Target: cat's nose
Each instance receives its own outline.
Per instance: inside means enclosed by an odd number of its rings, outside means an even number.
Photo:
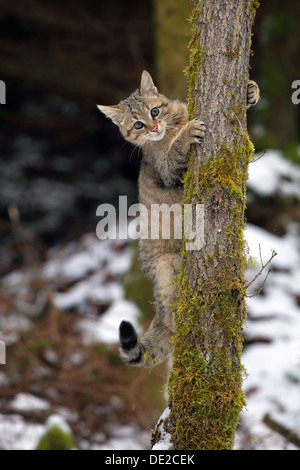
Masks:
[[[150,130],[153,132],[158,132],[158,126],[157,125],[155,126]]]

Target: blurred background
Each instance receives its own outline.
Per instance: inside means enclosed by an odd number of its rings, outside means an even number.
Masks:
[[[91,449],[148,449],[152,430],[165,406],[166,366],[161,366],[151,371],[132,370],[122,365],[118,353],[118,323],[128,317],[143,329],[149,324],[153,310],[152,289],[138,269],[135,244],[125,240],[99,241],[96,236],[96,210],[99,204],[110,202],[118,208],[118,195],[128,195],[128,205],[137,201],[137,179],[140,161],[139,151],[123,140],[116,127],[98,111],[95,104],[116,104],[137,88],[143,68],[151,73],[161,92],[172,98],[185,100],[187,92],[183,70],[188,64],[190,2],[183,0],[152,0],[147,2],[112,0],[44,0],[0,1],[0,79],[6,84],[6,104],[0,104],[0,277],[0,339],[6,343],[6,364],[0,365],[0,449],[66,448]],[[262,100],[248,115],[249,132],[256,149],[255,161],[250,164],[248,192],[247,233],[250,255],[257,260],[248,269],[249,283],[260,269],[260,252],[265,263],[274,248],[278,254],[272,262],[272,272],[264,286],[262,274],[251,286],[244,358],[249,376],[245,383],[249,409],[242,416],[235,446],[240,449],[295,449],[300,447],[300,256],[299,244],[300,212],[300,106],[292,103],[292,83],[300,78],[299,2],[286,0],[284,6],[277,0],[265,0],[258,10],[254,25],[250,77],[259,83]]]

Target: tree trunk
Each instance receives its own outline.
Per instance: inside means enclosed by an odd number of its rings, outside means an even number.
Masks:
[[[171,436],[172,450],[203,450],[232,449],[240,413],[245,403],[242,385],[244,371],[241,362],[243,339],[242,331],[246,316],[244,271],[246,262],[244,235],[244,218],[248,164],[254,149],[248,138],[246,120],[246,100],[252,24],[258,2],[243,0],[207,0],[203,1],[195,0],[192,21],[192,37],[190,45],[189,90],[189,118],[197,117],[205,122],[207,129],[204,143],[192,151],[185,182],[184,204],[204,204],[205,211],[204,234],[204,247],[199,251],[186,251],[183,246],[183,266],[178,281],[178,299],[175,307],[176,331],[174,338],[174,354],[169,379],[169,406],[171,413],[164,424]]]
[[[292,90],[291,86],[294,80],[299,79],[299,66],[295,65],[299,63],[300,51],[299,21],[300,15],[300,3],[294,0],[286,0],[282,9],[282,2],[271,0],[264,0],[261,4],[261,10],[254,27],[255,34],[253,44],[260,46],[255,55],[255,67],[253,79],[259,81],[265,104],[255,111],[255,122],[253,126],[253,132],[257,131],[255,137],[256,145],[261,149],[272,148],[281,149],[286,157],[299,163],[298,149],[300,137],[300,106],[294,105],[291,100]]]

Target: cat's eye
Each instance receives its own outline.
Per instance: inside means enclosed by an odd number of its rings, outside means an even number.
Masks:
[[[140,121],[137,121],[133,126],[134,128],[138,130],[142,128],[144,124]]]
[[[154,117],[158,116],[159,112],[159,109],[156,107],[154,107],[151,111],[151,116]]]

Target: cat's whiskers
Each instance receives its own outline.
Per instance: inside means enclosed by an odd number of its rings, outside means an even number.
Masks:
[[[164,120],[166,124],[166,127],[169,128],[174,128],[179,127],[174,123],[174,119],[173,119],[176,114],[177,113],[171,113],[171,114],[167,116]]]
[[[139,156],[139,151],[140,153],[141,147],[137,144],[135,145],[134,146],[130,154],[129,159],[129,163],[131,163],[131,158],[136,148],[139,147],[139,150],[137,155]]]
[[[140,154],[141,149],[142,151],[142,147],[145,142],[147,139],[146,135],[141,138],[143,139],[141,143],[139,143],[135,144],[133,148],[129,157],[129,162],[131,162],[131,158],[133,154],[137,147],[139,148],[137,155],[138,157]]]

